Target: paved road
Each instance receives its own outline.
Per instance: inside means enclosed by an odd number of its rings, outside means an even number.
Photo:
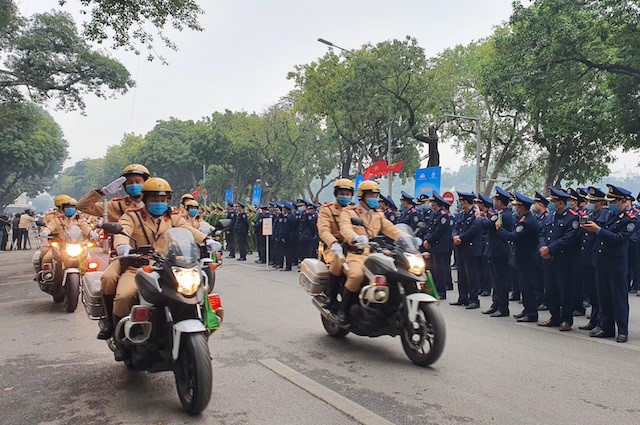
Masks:
[[[264,271],[252,262],[240,263],[228,259],[218,276],[217,285],[226,312],[223,328],[210,339],[214,373],[214,394],[208,409],[199,417],[193,418],[182,414],[171,373],[150,374],[128,371],[124,365],[115,363],[105,344],[95,339],[96,325],[87,319],[82,308],[70,315],[37,288],[31,277],[30,252],[1,252],[0,257],[0,383],[4,392],[0,397],[0,424],[84,424],[88,423],[121,424],[217,423],[222,424],[353,424],[353,419],[265,367],[261,360],[273,359],[395,424],[448,424],[471,423],[518,424],[639,423],[638,371],[640,364],[640,297],[630,297],[632,312],[630,343],[624,344],[589,338],[583,330],[564,333],[505,318],[490,319],[478,312],[442,304],[448,328],[448,339],[443,358],[431,368],[419,368],[407,361],[398,338],[385,337],[372,339],[352,336],[337,341],[324,334],[317,312],[306,293],[297,285],[295,272]],[[512,313],[518,311],[517,303],[512,303]]]

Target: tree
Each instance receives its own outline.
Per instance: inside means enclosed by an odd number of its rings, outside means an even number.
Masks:
[[[22,100],[26,91],[32,101],[43,102],[51,98],[56,98],[58,108],[71,110],[85,107],[82,96],[88,92],[103,98],[116,93],[124,93],[134,85],[126,68],[116,60],[93,50],[78,33],[74,22],[70,15],[62,12],[35,14],[31,19],[18,19],[16,25],[8,24],[11,29],[0,35],[0,50],[5,58],[4,67],[0,67],[0,100]]]
[[[67,145],[62,135],[62,131],[52,118],[42,109],[32,103],[0,103],[0,170],[0,206],[4,206],[12,201],[16,196],[25,191],[32,195],[47,189],[56,173],[60,171],[63,162],[67,155]]]
[[[155,36],[146,28],[153,27],[157,32],[157,37],[169,48],[176,50],[176,45],[162,32],[167,26],[180,31],[186,28],[197,31],[203,30],[198,21],[198,15],[204,13],[195,0],[117,0],[79,0],[82,7],[81,13],[91,18],[83,24],[83,35],[90,41],[101,43],[111,39],[113,48],[124,48],[139,54],[139,44],[143,45],[148,51],[148,61],[156,57],[164,61],[162,57],[158,56],[154,48]],[[65,5],[69,0],[59,0],[59,5]]]

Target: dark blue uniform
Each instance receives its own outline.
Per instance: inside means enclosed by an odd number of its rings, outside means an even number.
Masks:
[[[439,210],[433,213],[431,222],[430,231],[423,239],[428,242],[430,246],[430,250],[433,267],[433,277],[439,294],[441,299],[446,299],[446,294],[447,286],[451,281],[451,271],[450,266],[451,252],[453,245],[452,241],[453,217],[446,207]]]
[[[515,229],[513,216],[510,210],[504,209],[499,210],[490,210],[488,214],[488,219],[482,225],[487,229],[488,253],[493,286],[492,303],[489,311],[505,316],[509,314],[509,306],[508,302],[510,283],[510,276],[511,270],[509,264],[510,251],[508,243],[504,240],[497,237],[495,224],[500,218],[502,221],[502,226],[507,232],[511,232]]]
[[[496,234],[498,238],[513,243],[513,260],[517,273],[517,277],[522,297],[524,309],[522,313],[523,317],[531,321],[537,321],[538,317],[537,309],[538,305],[538,296],[535,286],[535,271],[538,266],[538,249],[539,235],[538,222],[534,216],[528,211],[526,215],[522,216],[515,224],[514,230],[509,232],[503,226],[498,230]]]
[[[628,336],[628,325],[629,311],[627,278],[628,244],[632,233],[636,230],[637,220],[634,214],[629,211],[623,211],[615,214],[611,213],[607,220],[597,233],[594,244],[594,257],[597,274],[597,283],[600,296],[600,326],[608,336],[614,336],[616,324],[618,329],[618,335]]]
[[[239,260],[246,260],[247,250],[247,243],[249,227],[248,218],[247,213],[243,211],[238,212],[236,217],[234,229],[235,233],[238,243],[240,254]]]
[[[412,207],[404,211],[399,220],[399,223],[403,223],[408,225],[414,230],[415,230],[420,219],[419,213],[413,205]]]
[[[282,236],[284,255],[286,259],[283,264],[283,270],[290,271],[296,257],[295,249],[297,244],[297,225],[298,221],[294,212],[290,212],[283,217]]]
[[[459,303],[474,306],[479,306],[478,294],[479,296],[480,283],[482,247],[482,229],[480,224],[480,220],[476,218],[474,209],[473,208],[468,211],[459,213],[456,218],[452,233],[452,237],[459,236],[461,240],[460,244],[456,246],[458,265],[457,264],[458,278]]]
[[[593,249],[595,243],[596,235],[581,229],[578,232],[580,240],[580,245],[577,263],[579,271],[577,277],[577,281],[583,282],[590,300],[592,308],[590,319],[590,324],[593,324],[592,328],[599,324],[599,299],[596,278],[596,273]],[[599,212],[595,211],[588,214],[589,221],[593,221],[601,227],[605,226],[608,220],[610,214],[607,208],[602,208]]]
[[[578,245],[577,233],[579,227],[578,214],[567,207],[563,212],[556,211],[545,224],[546,232],[546,240],[543,246],[548,246],[550,253],[550,273],[548,277],[548,284],[546,288],[547,302],[551,315],[551,325],[558,326],[564,322],[573,325],[572,270],[576,257]]]
[[[273,229],[273,233],[272,237],[273,241],[272,248],[273,246],[273,262],[275,267],[278,268],[283,267],[284,259],[284,245],[282,239],[284,224],[284,214],[281,212],[279,212],[274,215]]]
[[[236,247],[235,240],[236,239],[235,232],[235,225],[237,217],[237,213],[235,209],[231,209],[227,214],[227,219],[231,219],[231,223],[227,231],[226,230],[227,247],[229,251],[229,255],[228,258],[235,258],[235,251]]]
[[[298,245],[299,257],[301,260],[307,258],[314,258],[315,247],[317,244],[317,214],[311,211],[305,211],[304,213],[300,214],[298,224]]]

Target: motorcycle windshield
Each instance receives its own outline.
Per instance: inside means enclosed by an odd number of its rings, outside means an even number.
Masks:
[[[413,230],[406,224],[402,223],[396,225],[397,230],[404,234],[396,240],[396,246],[403,252],[415,253],[419,252],[419,239],[413,236]]]
[[[164,236],[166,242],[162,248],[158,249],[158,253],[164,257],[170,263],[179,267],[193,267],[198,264],[199,256],[199,252],[198,247],[192,234],[189,230],[182,228],[172,228],[167,231]]]
[[[68,228],[67,229],[65,233],[65,239],[69,242],[79,242],[83,237],[82,232],[79,226],[75,225],[73,225]]]

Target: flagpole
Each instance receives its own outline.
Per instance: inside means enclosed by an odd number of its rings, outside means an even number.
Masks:
[[[390,122],[388,129],[388,141],[387,162],[388,166],[390,166],[392,162],[391,153],[392,145],[391,141],[392,137],[391,132],[391,124]],[[393,174],[393,170],[390,169],[388,175],[388,197],[392,197]]]

